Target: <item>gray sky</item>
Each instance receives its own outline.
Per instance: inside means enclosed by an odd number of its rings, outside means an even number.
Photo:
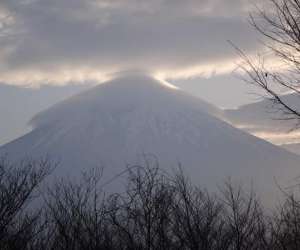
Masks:
[[[73,82],[85,83],[90,81],[99,82],[109,78],[111,73],[127,70],[144,70],[159,78],[166,79],[222,107],[231,107],[253,100],[247,94],[244,87],[239,87],[237,83],[243,85],[241,81],[232,76],[232,71],[236,68],[237,56],[234,50],[227,41],[231,40],[249,54],[254,53],[261,48],[256,33],[250,26],[247,21],[248,12],[252,9],[255,1],[244,0],[90,0],[0,0],[0,82],[7,84],[28,85],[56,84],[63,85]]]

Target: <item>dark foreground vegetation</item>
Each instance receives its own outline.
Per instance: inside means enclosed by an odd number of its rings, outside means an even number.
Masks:
[[[101,179],[101,173],[95,172],[83,175],[80,181],[60,181],[45,188],[44,184],[46,177],[53,171],[51,165],[46,161],[24,163],[16,167],[3,160],[0,165],[0,249],[44,250],[57,249],[69,250],[85,249],[89,250],[104,249],[235,249],[300,249],[300,203],[291,196],[287,196],[283,205],[274,212],[267,215],[253,192],[248,193],[239,188],[227,183],[223,187],[220,195],[216,196],[191,184],[179,171],[171,177],[160,170],[157,165],[128,168],[128,183],[124,192],[111,195],[104,195]]]

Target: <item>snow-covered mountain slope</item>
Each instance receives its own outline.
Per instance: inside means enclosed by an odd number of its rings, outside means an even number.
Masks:
[[[284,144],[280,146],[284,148],[287,150],[296,154],[300,155],[300,143],[293,143],[291,144]]]
[[[170,170],[177,167],[180,162],[184,172],[195,182],[203,186],[210,188],[222,183],[228,177],[241,181],[255,182],[255,188],[262,190],[270,197],[272,190],[276,189],[274,178],[280,183],[289,184],[291,180],[300,174],[300,157],[239,130],[220,120],[218,109],[209,104],[187,94],[180,90],[170,88],[147,76],[138,75],[122,77],[95,87],[58,104],[33,118],[32,122],[33,128],[32,132],[0,148],[0,154],[6,154],[13,159],[20,159],[26,157],[39,157],[47,155],[53,159],[60,159],[60,165],[54,174],[61,176],[77,175],[81,171],[97,166],[104,166],[104,179],[108,180],[123,171],[127,164],[134,164],[143,161],[144,156],[155,155],[163,169]],[[118,187],[118,179],[112,184]]]
[[[38,88],[30,88],[22,86],[15,86],[3,84],[1,82],[0,87],[0,145],[2,145],[17,138],[30,130],[27,125],[32,116],[56,103],[61,101],[73,95],[86,90],[89,86],[76,84],[71,84],[67,86],[55,86],[45,85]]]

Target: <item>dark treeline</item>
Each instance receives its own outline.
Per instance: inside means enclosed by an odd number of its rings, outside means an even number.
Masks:
[[[39,250],[70,250],[85,249],[89,250],[106,249],[227,249],[300,249],[300,203],[292,196],[286,195],[285,201],[281,207],[272,213],[267,215],[253,192],[245,192],[241,187],[235,187],[228,181],[221,189],[221,195],[216,196],[191,184],[180,171],[171,176],[161,171],[157,165],[128,168],[128,182],[124,192],[106,196],[103,192],[103,183],[101,183],[101,173],[95,172],[83,175],[80,181],[59,181],[47,188],[42,187],[46,177],[51,174],[52,168],[48,161],[32,162],[26,162],[16,167],[3,160],[0,165],[0,250],[12,249]]]

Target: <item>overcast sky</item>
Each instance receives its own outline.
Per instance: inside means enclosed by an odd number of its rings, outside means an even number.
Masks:
[[[81,83],[90,82],[100,82],[108,78],[111,73],[127,70],[144,70],[151,74],[168,80],[220,106],[231,107],[251,101],[253,97],[249,96],[241,80],[235,78],[232,73],[236,67],[237,59],[236,53],[227,40],[239,45],[248,54],[256,53],[261,47],[256,33],[247,21],[248,14],[253,8],[254,0],[116,0],[0,0],[0,82],[7,84],[28,85]]]

